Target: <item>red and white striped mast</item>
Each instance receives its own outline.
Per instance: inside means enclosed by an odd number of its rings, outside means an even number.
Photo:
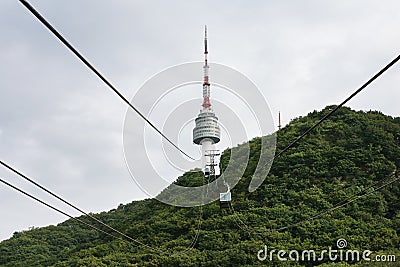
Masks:
[[[208,72],[209,67],[208,62],[208,57],[207,59],[208,54],[207,41],[207,27],[205,24],[204,49],[205,47],[204,54],[205,61],[204,64],[204,73],[203,92],[203,102],[202,107],[203,105],[203,110],[210,110],[211,105],[210,100],[210,86]]]

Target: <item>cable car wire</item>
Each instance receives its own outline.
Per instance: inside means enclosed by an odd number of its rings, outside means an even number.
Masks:
[[[380,70],[355,91],[343,101],[328,113],[322,117],[319,121],[309,128],[282,150],[277,154],[262,167],[264,167],[270,164],[276,159],[281,156],[301,140],[312,131],[316,128],[324,121],[332,115],[340,108],[353,98],[384,73],[400,60],[400,55],[395,58],[384,67]],[[281,229],[286,229],[289,227],[285,227]],[[398,180],[398,178],[393,181],[393,182]],[[253,175],[257,173],[257,169],[256,171]],[[232,212],[234,212],[232,205]],[[308,220],[304,220],[304,222],[306,221]],[[258,169],[259,170],[262,168]]]
[[[197,233],[189,245],[184,251],[173,253],[171,253],[157,249],[141,242],[134,238],[118,230],[87,212],[84,211],[75,205],[54,193],[48,189],[36,182],[31,178],[4,162],[5,161],[0,160],[0,164],[4,167],[16,174],[20,177],[44,191],[55,198],[89,218],[121,236],[133,242],[137,245],[143,246],[151,250],[156,253],[170,256],[184,254],[195,245],[198,239],[199,234],[200,230],[202,214],[202,208],[200,214],[199,221],[197,229]],[[26,195],[55,210],[71,218],[72,218],[69,214],[65,213],[58,209],[44,202],[39,200],[20,189],[4,181],[2,182]],[[111,236],[116,237],[116,236],[110,234],[100,229],[102,233],[106,233]],[[117,239],[126,241],[128,241],[120,237],[117,237]],[[97,229],[97,227],[91,225],[92,228]],[[85,222],[85,225],[89,226],[90,224]]]
[[[116,94],[131,108],[160,135],[174,147],[187,157],[192,160],[197,160],[192,157],[185,152],[177,145],[171,140],[160,130],[145,116],[131,103],[122,94],[112,83],[107,80],[105,76],[98,71],[86,58],[65,39],[45,18],[29,3],[25,0],[19,0],[21,4],[25,6],[46,28],[50,31],[76,56],[93,72]]]
[[[316,128],[324,121],[327,119],[336,112],[340,108],[353,98],[363,90],[375,80],[400,60],[400,54],[373,76],[354,92],[342,102],[333,109],[312,126],[304,132],[287,146],[283,149],[270,160],[262,167],[264,167],[272,163],[275,159],[279,157],[286,152],[312,131]]]
[[[23,194],[36,201],[44,205],[49,208],[54,210],[68,217],[73,220],[85,225],[93,229],[109,236],[120,240],[125,242],[126,240],[122,238],[109,233],[103,230],[84,221],[78,218],[76,218],[69,214],[53,206],[28,193],[23,190],[0,178],[0,182]]]
[[[190,159],[193,160],[196,160],[185,152],[174,143],[131,103],[118,90],[112,83],[107,80],[105,76],[98,71],[80,52],[75,48],[41,15],[31,4],[24,0],[18,0],[50,31],[76,56],[93,72],[116,94],[160,135],[174,147],[184,155]],[[154,250],[152,247],[148,246],[125,234],[112,227],[89,214],[52,192],[45,188],[17,170],[8,165],[2,161],[0,161],[0,164],[12,171],[33,184],[51,195],[64,203],[113,231],[136,243]],[[194,246],[197,241],[199,233],[199,228],[194,239],[189,246],[185,251],[189,249]],[[170,254],[165,252],[161,252],[163,254]],[[200,228],[201,223],[197,224]],[[175,256],[178,253],[174,253]],[[155,251],[159,253],[160,251]]]
[[[6,168],[19,176],[34,185],[47,193],[77,211],[93,220],[107,228],[120,235],[137,244],[148,248],[154,251],[159,252],[160,252],[149,246],[139,241],[132,237],[127,235],[104,222],[90,214],[84,211],[75,205],[54,193],[48,189],[36,182],[32,179],[27,176],[16,169],[5,163],[4,161],[0,160],[0,164]],[[67,214],[62,213],[65,215],[69,217],[71,217]],[[22,193],[23,193],[22,190],[17,190]],[[43,204],[47,206],[49,206],[49,205],[42,203]]]

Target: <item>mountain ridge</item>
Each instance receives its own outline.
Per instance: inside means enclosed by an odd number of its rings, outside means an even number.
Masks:
[[[261,136],[249,141],[250,155],[246,169],[239,182],[232,190],[232,205],[234,212],[220,209],[217,202],[200,207],[184,208],[169,206],[154,199],[135,201],[112,210],[93,215],[99,219],[141,242],[163,252],[157,253],[146,247],[122,242],[68,220],[58,225],[14,233],[13,237],[0,243],[0,266],[250,266],[267,264],[257,259],[257,252],[265,246],[277,249],[302,249],[314,248],[322,250],[334,246],[339,238],[346,238],[351,249],[368,249],[375,252],[394,253],[400,258],[400,187],[398,182],[351,203],[331,213],[281,231],[270,231],[295,224],[333,207],[338,203],[363,191],[383,179],[397,172],[400,165],[400,118],[394,118],[375,111],[355,111],[343,106],[319,127],[286,153],[275,160],[268,175],[261,186],[255,191],[249,194],[248,187],[260,156]],[[278,152],[331,110],[335,106],[329,106],[320,111],[313,111],[306,116],[297,118],[277,132],[277,148]],[[328,266],[332,264],[336,266],[361,265],[366,262],[331,262],[326,260],[321,262],[282,262],[275,258],[269,265],[276,266]],[[175,183],[187,186],[196,186],[205,183],[201,171],[184,173]],[[229,161],[230,149],[221,156],[221,169],[225,168]],[[83,221],[94,223],[81,215]]]

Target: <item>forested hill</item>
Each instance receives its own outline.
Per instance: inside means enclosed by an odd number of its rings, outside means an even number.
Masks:
[[[68,220],[58,225],[14,233],[12,238],[0,243],[0,266],[216,266],[251,266],[255,265],[282,266],[398,266],[400,259],[400,181],[395,182],[377,191],[372,192],[393,178],[379,181],[387,177],[396,177],[400,163],[400,118],[393,118],[378,112],[357,112],[347,108],[341,109],[289,151],[274,161],[270,172],[261,187],[251,194],[247,188],[258,159],[261,137],[250,141],[251,153],[250,161],[244,174],[239,183],[232,191],[232,210],[221,210],[217,201],[202,208],[180,208],[166,205],[152,199],[134,202],[94,216],[152,248],[167,253],[157,253],[147,247],[128,242],[120,241],[91,229],[72,220]],[[336,248],[336,241],[340,238],[347,239],[347,249],[364,251],[368,249],[376,253],[397,255],[396,263],[371,263],[360,261],[331,263],[328,258],[318,262],[306,261],[279,261],[275,255],[272,262],[260,261],[256,253],[267,245],[268,249],[301,250],[313,249],[320,251],[332,247]],[[334,107],[330,106],[319,112],[315,111],[304,117],[297,118],[277,133],[277,151],[283,148]],[[278,231],[272,230],[287,226],[311,217],[333,207],[337,204],[362,193],[371,193],[340,208],[298,225]],[[200,172],[189,172],[178,179],[178,183],[192,185],[204,182]],[[225,150],[221,163],[225,165],[230,153]],[[81,216],[82,220],[92,223],[88,218]],[[100,229],[108,230],[97,224]]]

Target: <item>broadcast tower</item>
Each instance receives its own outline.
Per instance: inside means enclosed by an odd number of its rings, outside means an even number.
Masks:
[[[195,121],[195,127],[193,130],[193,142],[198,145],[202,146],[202,164],[203,171],[210,163],[210,152],[214,150],[214,145],[220,141],[220,129],[218,123],[218,118],[213,111],[211,107],[210,98],[210,86],[208,73],[209,67],[207,59],[208,54],[207,43],[207,28],[205,27],[204,47],[205,49],[204,54],[205,60],[203,70],[204,68],[203,95],[203,100],[202,109],[199,114]]]

